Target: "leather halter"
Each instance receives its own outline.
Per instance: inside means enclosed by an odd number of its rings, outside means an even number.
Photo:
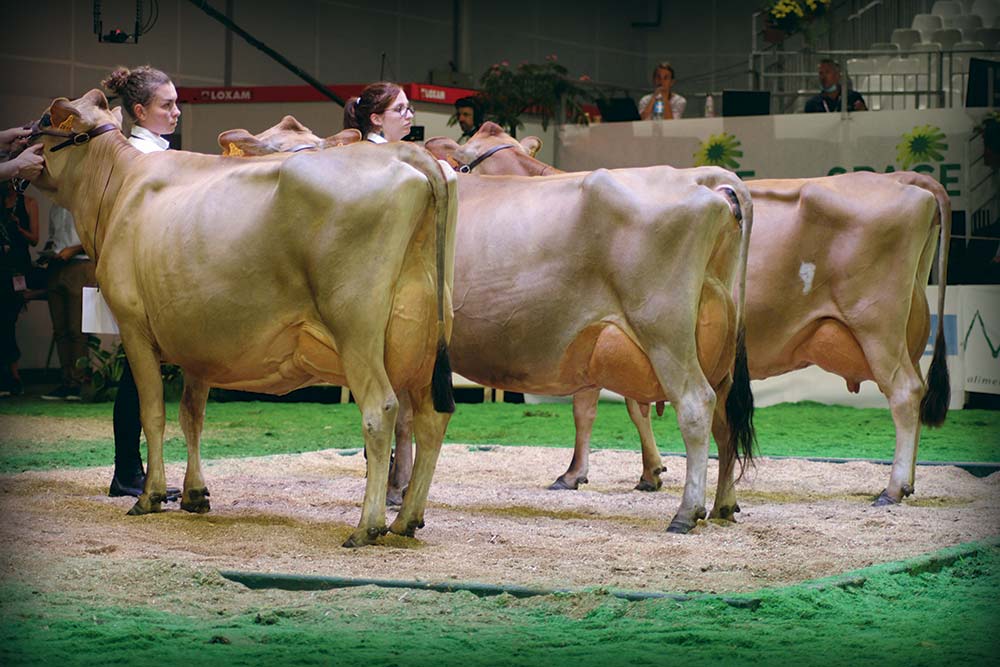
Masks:
[[[468,164],[458,166],[457,171],[461,173],[469,173],[477,166],[491,156],[500,151],[506,149],[514,148],[516,146],[512,144],[503,144],[491,148]]]
[[[38,122],[32,124],[32,132],[30,136],[32,140],[42,135],[60,137],[66,138],[66,140],[49,149],[53,153],[70,146],[79,146],[88,143],[92,138],[111,131],[120,130],[118,126],[112,123],[107,123],[96,127],[84,132],[76,133],[50,129],[43,129]]]

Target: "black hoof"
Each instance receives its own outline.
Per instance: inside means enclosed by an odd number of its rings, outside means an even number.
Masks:
[[[588,483],[588,479],[584,477],[577,478],[576,482],[572,486],[566,482],[565,475],[558,478],[555,482],[548,487],[548,490],[552,490],[556,491],[561,490],[578,490],[580,485]]]
[[[384,526],[380,528],[371,528],[367,530],[363,537],[352,535],[342,546],[346,548],[355,548],[372,544],[382,535],[388,533],[388,528]]]
[[[136,502],[133,506],[127,513],[127,515],[134,516],[138,516],[162,512],[161,504],[165,501],[165,496],[162,494],[150,494],[149,505],[149,509],[144,508],[141,503],[141,500]]]
[[[209,512],[211,508],[209,498],[210,494],[206,487],[201,489],[193,489],[189,491],[187,500],[182,499],[181,504],[181,509],[188,512],[201,514]]]
[[[386,504],[389,507],[400,507],[403,503],[408,486],[400,491],[396,489],[392,488],[387,489]]]
[[[109,488],[108,497],[124,497],[126,496],[137,497],[141,496],[144,490],[145,480],[145,475],[139,475],[130,480],[123,482],[116,476],[113,478]],[[175,487],[167,487],[166,492],[166,502],[172,502],[177,501],[181,495],[181,490]]]
[[[883,490],[879,496],[874,501],[872,505],[878,507],[896,505],[901,502],[888,494],[887,490]]]
[[[714,508],[710,516],[711,518],[726,521],[735,522],[735,514],[741,512],[739,505],[738,504],[731,506],[725,506]]]
[[[697,525],[698,521],[703,519],[708,515],[703,507],[696,507],[690,519],[682,519],[678,516],[675,516],[667,528],[667,532],[681,534],[687,534]]]
[[[648,492],[654,492],[659,490],[662,486],[662,482],[658,478],[655,485],[649,482],[643,478],[642,477],[634,488],[634,490]]]

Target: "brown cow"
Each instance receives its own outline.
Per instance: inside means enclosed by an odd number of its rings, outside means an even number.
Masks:
[[[920,423],[938,427],[946,416],[949,392],[943,331],[943,312],[950,230],[950,201],[943,187],[933,179],[915,172],[865,173],[810,179],[782,179],[747,181],[756,210],[747,277],[747,346],[751,378],[763,379],[815,364],[845,378],[852,392],[865,380],[874,380],[889,401],[896,428],[896,450],[889,483],[876,500],[876,505],[896,503],[913,492],[915,463]],[[428,140],[436,155],[460,168],[501,144],[517,146],[517,142],[496,128],[490,128],[461,147],[447,140]],[[929,311],[924,294],[936,246],[940,252],[938,326],[928,386],[923,385],[918,364],[929,335]],[[480,173],[540,173],[547,165],[516,149],[497,152],[477,166]],[[713,430],[720,445],[720,482],[713,515],[726,508],[738,511],[732,483],[731,453],[722,444],[728,442],[724,424],[716,424]],[[586,481],[590,423],[585,434],[578,432],[573,461],[554,486],[574,488]],[[653,437],[637,419],[643,453],[643,481],[658,475],[660,459]],[[592,405],[579,405],[580,394],[574,397],[574,411],[596,410],[597,395],[587,396]]]
[[[509,390],[558,395],[598,392],[603,386],[645,403],[669,398],[674,405],[688,454],[685,487],[681,505],[667,530],[686,533],[704,516],[708,447],[713,419],[734,424],[732,436],[747,459],[750,455],[752,401],[744,365],[735,361],[742,347],[741,318],[741,284],[751,224],[751,206],[745,187],[732,173],[715,167],[684,170],[657,168],[600,170],[587,174],[566,174],[545,178],[459,176],[459,221],[456,244],[455,326],[451,350],[455,371],[480,383]]]
[[[142,155],[120,134],[120,112],[115,116],[101,91],[92,90],[79,100],[56,99],[38,126],[46,147],[46,170],[35,184],[72,212],[85,249],[95,260],[97,277],[119,325],[139,391],[142,426],[147,438],[149,470],[144,490],[130,514],[160,512],[166,489],[162,450],[164,416],[160,361],[181,365],[185,380],[180,417],[189,450],[181,507],[198,513],[210,510],[200,463],[199,443],[209,386],[282,394],[320,381],[348,385],[355,395],[362,419],[369,471],[360,523],[344,546],[368,544],[385,532],[385,482],[398,394],[407,393],[416,409],[417,459],[407,500],[389,531],[410,535],[422,524],[426,495],[449,415],[436,412],[453,410],[445,342],[451,319],[450,295],[455,217],[455,182],[425,150],[408,144],[381,146],[362,144],[331,150],[240,159],[172,151]]]

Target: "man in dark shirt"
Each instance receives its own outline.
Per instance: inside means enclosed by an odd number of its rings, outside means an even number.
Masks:
[[[843,86],[841,80],[840,66],[834,61],[829,59],[822,59],[817,70],[821,87],[821,93],[810,98],[806,103],[805,113],[828,112],[840,112],[842,100],[841,94]],[[867,107],[862,96],[858,92],[848,88],[847,91],[848,111],[865,111]]]
[[[472,97],[463,97],[455,102],[456,114],[456,118],[459,125],[463,132],[458,141],[459,144],[463,144],[471,138],[479,129],[483,121],[483,115],[479,101]]]

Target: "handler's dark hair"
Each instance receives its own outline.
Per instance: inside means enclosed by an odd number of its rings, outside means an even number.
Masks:
[[[461,108],[470,108],[473,110],[474,122],[476,129],[483,124],[483,110],[481,102],[475,97],[468,96],[457,99],[454,105],[457,112]]]
[[[363,138],[375,129],[370,118],[371,114],[383,114],[402,91],[401,87],[395,83],[382,81],[370,84],[364,88],[360,96],[351,98],[347,103],[344,109],[344,129],[359,129]]]
[[[146,105],[150,102],[156,89],[160,86],[171,82],[170,77],[162,71],[148,65],[144,65],[131,70],[123,66],[117,67],[107,78],[102,81],[102,85],[110,92],[121,97],[125,109],[133,121],[137,120],[134,111],[135,104]]]

